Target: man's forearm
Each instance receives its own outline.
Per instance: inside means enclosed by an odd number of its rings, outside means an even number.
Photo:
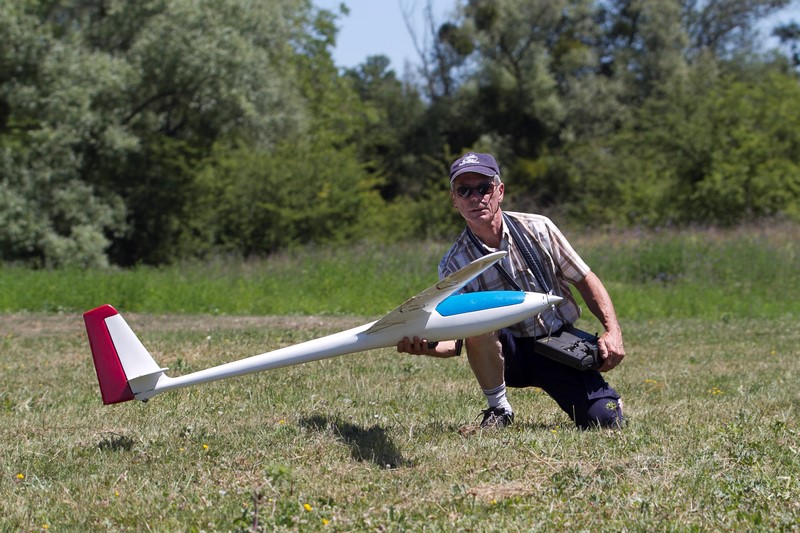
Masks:
[[[600,279],[591,271],[583,280],[575,285],[592,314],[596,316],[603,326],[606,331],[620,331],[620,327],[612,301],[606,289]]]
[[[617,366],[625,356],[625,349],[623,344],[622,333],[610,296],[602,283],[596,275],[590,272],[576,287],[581,294],[587,306],[603,325],[605,332],[598,341],[598,345],[602,362],[599,371],[606,372]]]
[[[457,355],[456,345],[457,341],[453,340],[441,341],[437,343],[434,347],[429,346],[426,340],[419,337],[410,338],[406,337],[396,345],[399,353],[408,353],[416,355],[428,355],[426,356],[445,358],[452,357]]]

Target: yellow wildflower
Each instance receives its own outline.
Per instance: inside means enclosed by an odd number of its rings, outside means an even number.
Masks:
[[[310,512],[312,509],[311,505],[307,503],[306,502],[303,506],[306,511]]]

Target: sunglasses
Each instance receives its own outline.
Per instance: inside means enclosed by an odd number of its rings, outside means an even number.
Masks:
[[[460,186],[455,189],[456,194],[462,198],[466,199],[472,196],[473,192],[477,192],[479,197],[482,197],[488,194],[492,194],[496,186],[493,182],[485,182],[473,187],[467,186]]]

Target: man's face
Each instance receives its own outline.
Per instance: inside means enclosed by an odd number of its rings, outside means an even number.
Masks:
[[[500,205],[504,195],[504,187],[502,183],[495,185],[493,178],[478,173],[465,173],[455,178],[451,192],[451,197],[453,204],[467,222],[478,224],[490,222],[498,215]]]

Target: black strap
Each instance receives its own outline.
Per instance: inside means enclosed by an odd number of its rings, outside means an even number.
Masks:
[[[500,274],[509,285],[518,291],[524,292],[524,289],[515,281],[501,264],[498,260],[494,265]],[[480,252],[485,252],[483,245],[480,241],[467,226],[467,233],[472,242]]]
[[[533,274],[537,282],[547,293],[551,293],[553,289],[546,276],[542,265],[536,256],[529,247],[528,242],[522,235],[517,225],[517,222],[503,212],[504,220],[508,226],[511,234]]]
[[[503,212],[503,218],[510,231],[512,238],[516,244],[533,275],[540,287],[548,293],[552,292],[553,288],[548,281],[541,263],[531,250],[526,239],[522,235],[515,220]],[[509,285],[522,292],[523,290],[520,285],[516,282],[498,261],[494,266]],[[485,249],[480,241],[474,234],[468,226],[467,233],[473,244],[477,247],[479,251],[484,252]]]

